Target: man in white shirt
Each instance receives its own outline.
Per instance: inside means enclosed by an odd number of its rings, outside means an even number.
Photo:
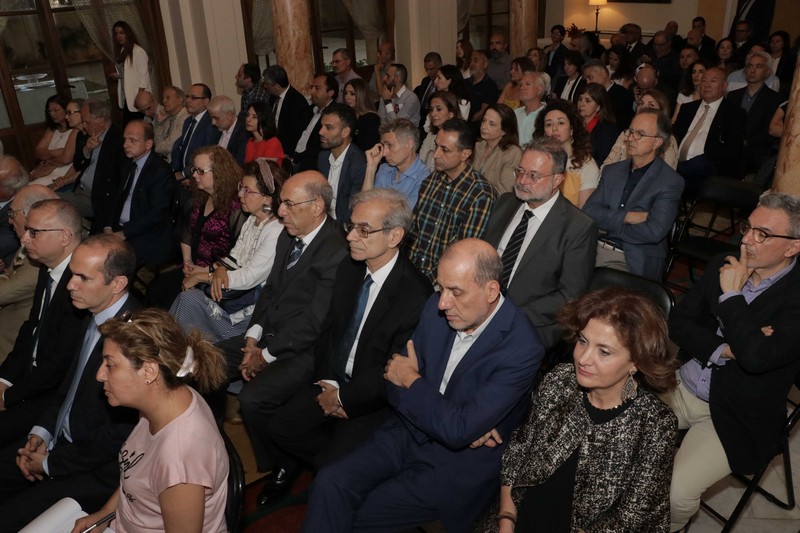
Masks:
[[[313,105],[313,112],[308,121],[297,142],[292,158],[295,172],[310,170],[317,170],[317,158],[320,151],[319,122],[323,111],[326,107],[337,99],[338,87],[336,79],[330,73],[322,73],[315,76],[310,86],[309,91],[310,98]]]
[[[361,190],[366,170],[366,159],[364,154],[352,141],[353,134],[356,130],[356,117],[352,108],[343,104],[334,103],[325,108],[321,115],[319,133],[322,151],[319,153],[317,167],[322,174],[326,176],[332,188],[333,196],[331,210],[333,217],[342,222],[348,222],[350,218],[350,198]]]
[[[519,96],[522,106],[514,110],[517,119],[519,144],[523,147],[532,140],[537,116],[544,106],[542,99],[547,89],[547,84],[542,75],[536,72],[530,71],[525,71],[519,83]]]

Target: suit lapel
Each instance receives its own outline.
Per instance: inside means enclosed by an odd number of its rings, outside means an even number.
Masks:
[[[567,201],[561,194],[554,204],[545,219],[541,222],[531,242],[519,262],[516,271],[519,272],[529,264],[539,253],[545,246],[549,239],[563,222],[563,218],[565,211],[563,202]]]
[[[662,168],[663,162],[658,156],[656,158],[646,172],[639,182],[634,188],[629,197],[626,204],[628,206],[632,205],[646,194],[652,194],[653,188],[650,182],[656,179]],[[626,180],[622,180],[623,185]]]

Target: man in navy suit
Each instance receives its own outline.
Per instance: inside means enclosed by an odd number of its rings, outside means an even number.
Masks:
[[[263,86],[269,94],[278,133],[278,137],[286,154],[293,154],[300,138],[313,113],[312,109],[305,97],[289,83],[288,74],[281,65],[271,65],[264,71]]]
[[[333,103],[324,109],[320,121],[321,127],[319,131],[322,151],[318,155],[317,167],[322,174],[326,176],[333,190],[333,202],[331,207],[335,218],[341,222],[349,222],[351,213],[350,208],[350,198],[361,190],[366,170],[366,156],[352,141],[353,134],[356,130],[356,117],[353,109],[344,104]]]
[[[246,147],[250,137],[246,129],[246,111],[243,117],[237,117],[233,99],[223,95],[219,95],[212,98],[208,106],[208,110],[213,126],[219,130],[220,134],[218,145],[226,149],[240,166],[244,166]]]
[[[186,108],[190,116],[184,121],[181,137],[173,144],[171,163],[177,180],[191,179],[192,154],[197,147],[217,144],[220,137],[220,132],[212,123],[211,118],[207,110],[212,94],[210,89],[207,85],[200,83],[192,86],[187,96]]]
[[[386,366],[387,396],[396,414],[367,441],[343,459],[321,470],[312,487],[303,531],[398,530],[440,519],[447,531],[468,531],[491,497],[497,493],[502,452],[512,432],[523,419],[535,375],[544,352],[534,329],[524,312],[500,294],[501,259],[489,243],[475,239],[467,239],[453,244],[440,260],[437,280],[442,292],[429,298],[411,340],[407,344],[407,356],[395,354]]]
[[[681,176],[671,169],[659,156],[666,147],[671,134],[669,121],[656,109],[642,109],[634,118],[627,130],[627,154],[630,159],[606,166],[603,172],[598,187],[583,207],[583,211],[595,221],[601,232],[597,249],[597,266],[608,266],[657,280],[662,279],[667,253],[667,238],[676,217],[684,184]]]

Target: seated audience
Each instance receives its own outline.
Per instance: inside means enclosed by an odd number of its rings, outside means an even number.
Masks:
[[[511,58],[508,52],[508,43],[505,35],[499,31],[489,36],[489,61],[487,71],[488,76],[496,82],[498,91],[502,91],[510,80]]]
[[[350,218],[350,198],[361,190],[366,170],[366,161],[364,153],[352,143],[352,136],[356,128],[356,119],[355,112],[349,107],[344,104],[337,103],[327,107],[322,113],[320,135],[322,150],[318,157],[317,169],[328,179],[334,193],[331,202],[331,213],[333,217],[343,223],[348,222]]]
[[[480,50],[473,50],[470,65],[470,77],[465,83],[469,96],[470,104],[469,117],[463,117],[472,123],[474,131],[477,131],[479,124],[483,117],[483,114],[488,105],[497,102],[499,91],[495,82],[487,75],[488,61],[488,57],[487,52]]]
[[[593,60],[584,65],[583,73],[587,83],[595,83],[604,88],[607,94],[616,124],[618,128],[623,129],[627,128],[631,120],[634,113],[634,97],[631,91],[616,83],[611,79],[605,66],[599,61]]]
[[[331,74],[324,73],[315,75],[309,88],[310,98],[313,106],[312,113],[296,145],[292,158],[294,172],[317,169],[318,155],[321,149],[319,132],[320,128],[320,120],[322,112],[329,104],[337,100],[338,86],[336,79]]]
[[[500,193],[511,192],[514,187],[514,171],[517,167],[522,153],[520,148],[517,134],[518,130],[514,111],[505,104],[491,104],[486,108],[480,129],[480,138],[475,144],[472,162],[473,168],[477,171]]]
[[[649,298],[617,287],[595,291],[567,304],[559,313],[560,321],[575,344],[572,363],[560,364],[548,373],[534,396],[528,419],[514,434],[503,456],[499,505],[491,510],[475,530],[484,532],[512,530],[519,533],[537,531],[608,531],[623,532],[646,531],[669,532],[669,486],[677,429],[677,419],[656,395],[675,388],[676,359],[669,350],[665,317]],[[493,442],[491,433],[475,443]]]
[[[636,68],[635,83],[633,90],[637,105],[645,91],[654,89],[663,93],[666,97],[669,104],[669,115],[671,116],[677,100],[677,90],[661,81],[660,82],[658,71],[651,65],[645,63]]]
[[[677,214],[684,185],[683,179],[658,156],[664,149],[669,138],[671,125],[667,116],[658,110],[642,109],[634,118],[630,127],[624,132],[627,137],[627,152],[630,162],[624,161],[605,166],[597,189],[583,207],[584,212],[594,219],[601,233],[597,246],[597,266],[608,266],[660,281],[663,277],[668,247],[668,238]]]
[[[246,129],[246,112],[243,117],[237,117],[233,100],[229,97],[224,95],[217,95],[210,100],[208,107],[208,112],[211,118],[212,125],[220,131],[220,138],[216,144],[229,151],[239,166],[245,165],[246,147],[250,138],[250,134]]]
[[[716,47],[716,62],[715,66],[721,69],[724,73],[726,77],[740,68],[740,66],[736,59],[737,51],[736,45],[732,39],[726,37],[717,42]]]
[[[683,528],[699,508],[701,497],[706,489],[730,473],[753,474],[771,459],[786,419],[786,398],[800,370],[800,355],[796,348],[800,339],[800,303],[796,297],[800,279],[797,256],[800,251],[800,199],[790,194],[769,192],[762,196],[757,207],[741,225],[742,239],[739,257],[722,254],[710,260],[703,276],[685,295],[672,312],[669,323],[670,336],[680,349],[679,356],[683,363],[678,373],[678,389],[661,397],[675,412],[681,428],[689,428],[675,457],[670,497],[671,507],[671,532]]]
[[[419,129],[412,123],[405,118],[381,125],[381,143],[377,144],[365,153],[367,164],[362,190],[368,190],[374,188],[389,188],[396,189],[404,195],[409,207],[413,210],[417,202],[421,183],[431,173],[416,153],[419,136]],[[385,159],[384,163],[379,166],[381,159]]]
[[[262,84],[270,95],[274,108],[275,120],[279,138],[285,154],[293,154],[300,138],[310,119],[313,112],[306,99],[299,91],[289,84],[288,74],[281,65],[270,65],[264,72]]]
[[[556,99],[549,103],[537,118],[535,136],[545,136],[552,137],[558,140],[568,155],[566,174],[560,189],[565,198],[581,209],[597,186],[600,177],[599,168],[592,157],[590,136],[584,127],[582,119],[576,112],[572,103],[561,99]]]
[[[383,40],[377,47],[376,63],[373,66],[373,73],[369,80],[369,85],[367,86],[368,92],[374,98],[382,92],[383,88],[383,83],[382,79],[390,65],[395,62],[395,50],[394,45],[391,41]],[[415,89],[415,93],[421,101],[421,96]]]
[[[186,109],[189,115],[183,123],[180,137],[174,142],[171,157],[171,164],[177,180],[192,180],[192,175],[191,171],[194,154],[198,148],[217,144],[221,135],[220,131],[213,126],[207,108],[212,96],[210,88],[206,84],[198,83],[191,86],[186,102]]]
[[[431,124],[430,133],[426,136],[419,149],[419,157],[423,161],[430,172],[435,172],[435,167],[434,157],[435,151],[435,139],[440,127],[448,120],[456,118],[462,118],[456,96],[452,93],[448,91],[436,91],[432,96],[430,100],[430,108],[428,116]]]
[[[11,156],[0,155],[0,221],[4,222],[0,226],[0,274],[12,262],[20,245],[19,236],[13,227],[13,220],[15,213],[11,205],[17,193],[29,183],[29,176],[19,160]]]
[[[249,107],[255,103],[271,103],[269,94],[261,82],[261,73],[258,64],[246,63],[240,66],[235,77],[235,82],[237,89],[241,89],[241,97],[238,118],[244,122],[246,118]]]
[[[404,64],[394,63],[388,68],[383,80],[383,89],[380,95],[381,100],[378,106],[378,113],[383,123],[400,118],[405,118],[415,123],[420,123],[420,102],[414,92],[407,87],[408,72]]]
[[[574,102],[577,102],[577,95],[580,89],[584,86],[586,82],[582,75],[582,67],[584,63],[584,57],[576,50],[570,50],[565,54],[563,67],[564,75],[556,79],[553,91],[553,97]]]
[[[429,298],[403,355],[395,353],[384,369],[388,401],[395,412],[359,449],[321,469],[312,486],[302,531],[309,532],[360,529],[401,530],[440,519],[446,531],[467,531],[496,490],[502,453],[513,429],[522,421],[534,378],[544,353],[535,330],[524,313],[502,295],[500,281],[502,266],[500,258],[490,244],[472,238],[451,245],[438,263],[437,281],[442,291]],[[488,432],[494,435],[494,446],[470,447],[472,443]]]
[[[213,342],[243,334],[261,288],[265,282],[274,264],[276,242],[284,226],[275,213],[280,202],[280,190],[287,174],[273,162],[262,158],[246,165],[244,175],[238,185],[241,211],[251,214],[244,223],[236,243],[227,256],[217,258],[204,274],[201,269],[184,281],[184,291],[178,295],[170,310],[186,334],[195,328]]]
[[[514,110],[516,116],[519,144],[522,148],[532,140],[535,129],[536,119],[539,113],[544,107],[542,101],[549,87],[549,83],[544,78],[543,73],[526,71],[522,75],[521,79],[518,83],[521,106]]]
[[[758,44],[754,44],[748,53],[742,60],[742,68],[730,73],[727,78],[728,86],[726,93],[740,89],[748,85],[746,62],[752,54],[759,53],[764,54],[763,57],[767,59],[770,72],[764,81],[765,85],[777,93],[780,89],[780,80],[773,74],[771,57],[767,50],[765,45]]]
[[[103,385],[94,378],[103,363],[104,346],[100,326],[109,319],[134,309],[138,306],[128,294],[128,281],[135,270],[135,255],[128,244],[111,235],[93,235],[76,247],[69,262],[72,277],[68,281],[73,307],[91,313],[89,317],[53,339],[62,343],[67,333],[76,340],[68,358],[70,362],[59,374],[60,388],[52,391],[46,406],[34,413],[21,439],[0,449],[0,509],[3,517],[0,532],[16,532],[63,497],[72,497],[85,509],[97,509],[109,498],[120,477],[119,450],[136,423],[136,413],[126,408],[111,407],[103,395]],[[29,223],[33,224],[40,208],[34,207],[29,215]],[[44,200],[55,207],[62,200]]]
[[[45,118],[46,128],[42,137],[34,149],[34,154],[39,163],[30,173],[32,183],[50,186],[56,179],[65,175],[71,169],[75,151],[77,134],[79,130],[70,125],[66,112],[68,102],[56,94],[46,99],[45,110]]]
[[[706,23],[705,18],[701,16],[697,16],[692,21],[692,30],[687,33],[686,43],[696,46],[702,58],[710,61],[714,60],[716,53],[716,41],[705,33],[706,29]]]
[[[178,87],[170,85],[164,88],[162,94],[162,110],[157,113],[153,125],[155,132],[155,151],[169,163],[171,163],[172,149],[176,141],[181,138],[183,125],[188,115],[185,105],[186,98],[183,90]]]
[[[577,110],[583,122],[584,127],[589,134],[592,147],[592,157],[599,168],[608,155],[617,137],[619,132],[607,93],[601,85],[594,83],[587,83],[578,95]]]
[[[531,48],[527,50],[526,57],[533,63],[535,72],[544,72],[546,64],[546,55],[543,49],[537,46]]]
[[[99,329],[104,338],[103,363],[96,374],[110,405],[127,407],[138,411],[140,419],[120,450],[120,470],[118,488],[98,511],[76,521],[75,528],[81,531],[111,513],[117,513],[108,525],[112,530],[165,532],[179,529],[212,533],[228,530],[225,521],[229,467],[227,452],[211,411],[199,393],[215,389],[225,378],[225,362],[220,352],[197,333],[184,337],[174,319],[162,310],[150,309],[119,318],[110,318]]]
[[[457,67],[450,65],[442,65],[439,69],[434,80],[434,86],[437,91],[448,91],[454,94],[458,102],[461,117],[466,117],[470,115],[471,107],[470,97],[464,80]],[[427,121],[424,128],[426,132],[430,133],[429,121]]]
[[[284,151],[277,134],[274,118],[270,104],[263,102],[256,102],[249,107],[245,121],[245,128],[251,137],[246,144],[244,162],[249,163],[258,158],[266,158],[274,161],[281,167],[283,163]]]
[[[515,170],[516,179],[514,191],[501,195],[495,204],[486,234],[486,240],[495,247],[502,258],[503,272],[501,281],[508,297],[526,313],[535,327],[545,349],[549,350],[556,345],[561,336],[560,328],[556,325],[555,315],[564,303],[579,296],[588,289],[595,264],[597,229],[595,223],[560,194],[559,187],[564,178],[568,157],[560,142],[549,137],[538,137],[525,147],[519,165]]]
[[[66,117],[68,126],[72,129],[76,131],[76,150],[79,140],[85,141],[85,129],[81,113],[82,106],[85,98],[74,98],[67,103],[66,110]],[[64,192],[72,190],[72,186],[81,173],[73,165],[74,157],[73,153],[73,160],[70,161],[70,167],[65,174],[53,180],[49,186],[53,191]]]
[[[769,50],[772,60],[772,73],[779,79],[780,85],[779,93],[783,98],[788,97],[792,83],[797,59],[797,55],[791,51],[789,34],[785,31],[779,30],[772,33],[769,39]]]
[[[666,32],[659,31],[654,34],[652,45],[655,54],[653,58],[653,64],[657,71],[659,79],[663,83],[671,88],[673,92],[677,92],[680,84],[681,72],[678,53],[672,50],[670,39]]]
[[[364,153],[380,141],[379,129],[381,125],[381,120],[370,99],[369,88],[362,79],[354,79],[345,83],[343,103],[353,109],[357,118],[356,127],[352,135],[354,144]]]
[[[691,64],[686,70],[683,76],[680,89],[677,97],[675,110],[672,116],[672,122],[674,123],[681,108],[682,104],[691,102],[701,99],[700,92],[702,77],[705,72],[712,64],[705,60],[698,60]]]
[[[634,84],[635,68],[636,66],[625,46],[617,44],[611,46],[608,52],[608,65],[611,80],[625,88],[631,90]]]
[[[471,77],[470,66],[474,49],[471,43],[468,39],[459,39],[456,43],[456,65],[461,72],[463,79],[466,80]]]
[[[351,451],[369,436],[391,414],[388,408],[383,374],[389,355],[403,349],[417,324],[421,310],[432,291],[430,283],[399,251],[399,246],[412,221],[412,214],[402,194],[393,190],[376,189],[353,196],[353,222],[347,226],[351,260],[343,260],[337,271],[326,331],[315,347],[315,369],[313,381],[300,388],[288,402],[276,412],[269,425],[269,435],[276,446],[276,464],[259,496],[258,505],[273,504],[286,496],[301,467],[301,461],[319,467]]]
[[[497,102],[509,106],[512,110],[521,106],[521,102],[519,96],[519,83],[525,70],[536,71],[536,67],[531,60],[524,56],[515,58],[511,60],[510,81],[504,86]]]
[[[652,89],[644,92],[638,103],[636,112],[638,113],[646,109],[656,109],[669,118],[667,114],[669,110],[669,103],[665,95],[659,91]],[[615,143],[601,167],[601,171],[610,164],[628,159],[627,148],[628,137],[623,130],[618,137]],[[670,134],[666,148],[657,156],[664,160],[670,168],[675,169],[678,164],[678,145],[674,135]]]
[[[709,62],[709,67],[711,63],[710,59],[701,58],[697,47],[687,44],[682,46],[679,55],[679,63],[682,73],[682,77],[685,77],[690,74],[689,67],[694,63],[702,59]],[[681,90],[679,85],[679,91]]]
[[[420,113],[420,122],[418,125],[421,129],[425,123],[430,106],[430,99],[432,95],[436,90],[434,83],[435,77],[442,65],[442,60],[441,56],[438,52],[432,51],[426,54],[423,59],[423,66],[427,75],[421,81],[419,85],[415,87],[414,92],[417,96],[421,106]],[[460,49],[458,44],[456,49]],[[459,61],[458,56],[456,61]]]

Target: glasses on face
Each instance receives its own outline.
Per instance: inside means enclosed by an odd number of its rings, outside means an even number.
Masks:
[[[534,171],[529,171],[520,167],[516,167],[513,172],[516,178],[519,179],[527,179],[532,182],[536,183],[545,178],[558,174],[559,173],[553,173],[545,175],[541,175]]]
[[[79,114],[80,112],[80,110],[67,110],[66,113],[68,115]]]
[[[239,182],[238,185],[238,192],[242,192],[246,195],[248,195],[253,194],[261,196],[266,196],[265,194],[260,192],[256,190],[251,189],[247,186],[245,185],[241,182]]]
[[[636,130],[631,128],[629,128],[623,131],[623,135],[626,137],[632,136],[634,140],[640,140],[644,137],[649,138],[655,138],[659,136],[655,135],[647,135],[644,131],[640,130]]]
[[[19,213],[20,213],[24,211],[23,209],[18,209],[14,210],[10,208],[7,214],[9,220],[13,220],[18,212]]]
[[[778,238],[794,240],[798,237],[774,234],[771,234],[759,228],[755,228],[751,226],[748,220],[743,220],[740,224],[740,232],[743,237],[745,235],[752,230],[752,238],[757,243],[763,243],[768,238]]]
[[[282,204],[285,208],[290,210],[299,205],[305,204],[308,203],[313,202],[317,199],[312,199],[308,200],[299,202],[294,202],[287,200],[281,200],[281,206]]]
[[[207,173],[213,172],[213,169],[209,168],[210,169],[204,169],[196,167],[192,167],[191,172],[193,174],[197,174],[201,176],[205,175]]]
[[[198,100],[207,99],[207,98],[203,96],[189,95],[186,97],[191,100]]]
[[[64,231],[64,228],[42,229],[32,228],[25,225],[25,231],[32,239],[36,239],[38,234],[45,232],[53,232]]]
[[[355,230],[361,238],[368,238],[371,234],[386,231],[393,228],[384,228],[384,227],[373,230],[369,230],[367,225],[359,224],[347,223],[343,225],[343,226],[347,234]]]

